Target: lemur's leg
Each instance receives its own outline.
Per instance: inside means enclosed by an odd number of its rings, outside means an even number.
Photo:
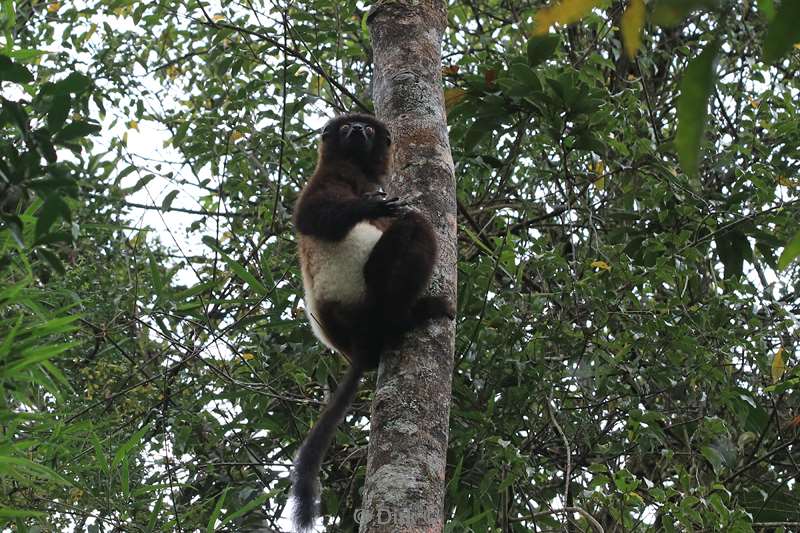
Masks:
[[[452,305],[443,297],[420,297],[428,285],[437,255],[435,235],[429,223],[419,213],[407,212],[395,220],[383,234],[373,249],[364,268],[369,307],[374,311],[387,335],[399,335],[428,319],[454,315]]]

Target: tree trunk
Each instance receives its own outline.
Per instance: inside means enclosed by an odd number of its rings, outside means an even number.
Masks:
[[[444,295],[456,302],[456,210],[454,169],[448,137],[441,77],[441,39],[447,23],[446,3],[436,0],[408,1],[377,1],[368,17],[374,52],[374,98],[378,116],[389,124],[395,142],[394,173],[388,188],[390,193],[404,198],[430,220],[438,236],[439,258],[431,285],[431,293]],[[401,349],[385,354],[381,361],[372,408],[366,482],[360,519],[360,532],[392,532],[441,531],[443,527],[444,488],[455,327],[452,321],[438,320],[408,335]]]

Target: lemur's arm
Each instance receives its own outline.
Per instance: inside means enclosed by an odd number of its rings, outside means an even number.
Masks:
[[[358,222],[385,217],[395,217],[404,209],[405,204],[397,198],[387,199],[375,194],[370,194],[359,197],[336,195],[330,190],[319,190],[305,195],[298,204],[295,216],[296,229],[302,234],[319,238],[324,240],[335,241],[343,239]]]

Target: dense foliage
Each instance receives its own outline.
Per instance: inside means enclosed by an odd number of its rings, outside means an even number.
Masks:
[[[800,371],[797,363],[800,230],[800,78],[800,3],[789,0],[564,1],[546,9],[543,1],[451,2],[442,73],[459,190],[459,313],[452,407],[446,517],[450,531],[705,531],[796,531],[800,526]],[[0,388],[0,522],[10,531],[101,531],[286,530],[287,466],[345,364],[314,341],[304,318],[290,217],[293,200],[314,164],[316,127],[337,110],[370,109],[371,52],[362,3],[315,0],[300,3],[103,0],[52,2],[4,0],[0,8],[4,48],[0,49]],[[364,477],[370,392],[366,384],[326,463],[323,502],[330,530],[352,530]]]

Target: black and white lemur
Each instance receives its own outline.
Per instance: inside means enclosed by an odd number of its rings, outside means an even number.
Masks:
[[[435,235],[429,223],[397,198],[386,198],[380,189],[389,171],[391,156],[391,138],[387,127],[373,116],[350,114],[332,119],[323,129],[316,169],[297,201],[294,216],[304,288],[306,310],[314,333],[323,344],[347,356],[350,367],[329,403],[306,438],[295,459],[293,476],[294,522],[297,530],[304,531],[312,527],[317,512],[318,476],[322,461],[338,426],[355,396],[360,378],[365,371],[377,367],[382,350],[397,343],[405,332],[429,319],[455,316],[453,306],[445,297],[421,296],[427,287],[437,255]]]

